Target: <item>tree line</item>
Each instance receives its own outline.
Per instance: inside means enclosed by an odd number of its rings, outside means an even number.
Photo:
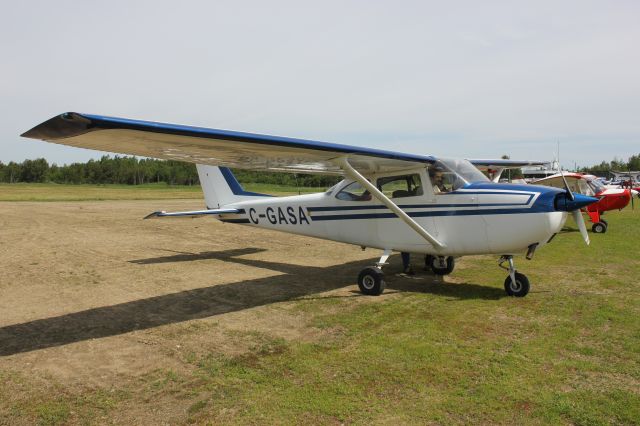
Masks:
[[[0,161],[0,182],[7,183],[26,182],[24,183],[45,182],[68,184],[120,184],[137,185],[151,183],[165,183],[171,185],[199,185],[198,175],[194,164],[170,160],[143,159],[127,156],[113,156],[106,155],[98,160],[90,160],[85,163],[74,163],[66,165],[49,164],[45,159],[26,160],[20,163],[12,162],[5,164]],[[327,187],[336,183],[341,178],[334,176],[266,172],[237,169],[232,170],[239,181],[245,183],[262,183],[306,187]],[[599,164],[588,167],[582,167],[577,171],[608,177],[610,171],[640,170],[640,154],[630,156],[627,162],[617,158],[609,162],[603,161]]]
[[[600,164],[588,167],[581,167],[578,171],[592,174],[604,177],[609,177],[610,171],[640,171],[640,154],[630,156],[626,163],[624,160],[616,158],[610,162],[602,161]]]
[[[12,162],[5,164],[0,161],[0,182],[7,183],[43,183],[47,182],[66,184],[121,184],[136,185],[152,183],[165,183],[171,185],[194,185],[199,184],[199,178],[194,164],[170,160],[143,159],[127,156],[113,156],[106,155],[98,160],[90,160],[85,163],[74,163],[60,166],[54,163],[50,164],[44,159],[26,160],[20,163]],[[337,183],[340,178],[335,176],[262,172],[238,169],[234,169],[233,173],[240,182],[247,183],[261,183],[308,187],[327,187]]]

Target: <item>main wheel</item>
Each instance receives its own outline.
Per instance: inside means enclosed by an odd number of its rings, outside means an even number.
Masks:
[[[523,274],[516,272],[515,275],[515,284],[508,275],[505,280],[504,285],[507,295],[517,297],[523,297],[527,295],[530,289],[530,285],[527,277]]]
[[[608,227],[608,223],[604,218],[603,220],[601,217],[600,222],[604,223],[605,227],[609,228]]]
[[[448,275],[454,270],[455,264],[454,258],[451,256],[447,256],[445,262],[445,266],[441,266],[439,258],[435,256],[431,256],[431,262],[430,267],[435,275]]]
[[[367,267],[360,272],[358,278],[358,285],[361,292],[366,295],[374,295],[376,296],[382,294],[385,288],[386,284],[384,280],[384,275],[382,271],[378,268],[374,267]]]
[[[431,266],[434,258],[434,256],[430,255],[425,255],[425,263],[424,270],[426,271],[431,270]]]
[[[598,222],[592,225],[592,231],[595,233],[604,233],[607,231],[607,227],[606,223],[602,222]]]

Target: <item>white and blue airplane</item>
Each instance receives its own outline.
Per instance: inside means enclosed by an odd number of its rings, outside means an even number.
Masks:
[[[524,253],[529,260],[537,249],[549,243],[562,228],[570,211],[573,215],[587,245],[590,241],[579,209],[599,199],[573,193],[569,190],[542,186],[503,184],[492,182],[474,166],[519,166],[528,163],[505,160],[458,160],[305,140],[68,112],[54,117],[26,132],[21,136],[82,148],[162,159],[178,160],[196,164],[206,204],[205,210],[178,212],[154,212],[146,218],[193,217],[210,215],[224,222],[288,232],[383,250],[377,265],[362,269],[357,280],[361,293],[377,296],[384,291],[385,283],[382,269],[393,251],[424,254],[427,266],[440,275],[450,274],[454,268],[454,259],[466,255],[493,254],[500,256],[499,266],[509,271],[503,286],[509,296],[523,297],[529,292],[530,285],[526,276],[516,271],[512,256]],[[245,191],[227,167],[267,171],[344,175],[343,180],[325,192],[298,196],[276,197]]]

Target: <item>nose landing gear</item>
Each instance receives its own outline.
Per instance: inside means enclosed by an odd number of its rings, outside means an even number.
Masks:
[[[523,297],[528,294],[530,287],[528,278],[523,274],[517,272],[514,265],[513,256],[509,255],[505,255],[500,258],[499,263],[499,267],[509,271],[509,274],[505,280],[504,287],[507,295],[517,297]],[[502,265],[506,262],[509,264],[508,268]]]

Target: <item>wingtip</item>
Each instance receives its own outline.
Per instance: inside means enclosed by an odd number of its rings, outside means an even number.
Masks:
[[[21,137],[44,140],[53,140],[71,137],[86,133],[91,130],[91,120],[76,112],[66,112],[55,116],[37,125],[31,129],[21,134]]]
[[[160,217],[167,212],[163,211],[156,211],[154,212],[153,212],[144,217],[143,220],[151,219]]]

